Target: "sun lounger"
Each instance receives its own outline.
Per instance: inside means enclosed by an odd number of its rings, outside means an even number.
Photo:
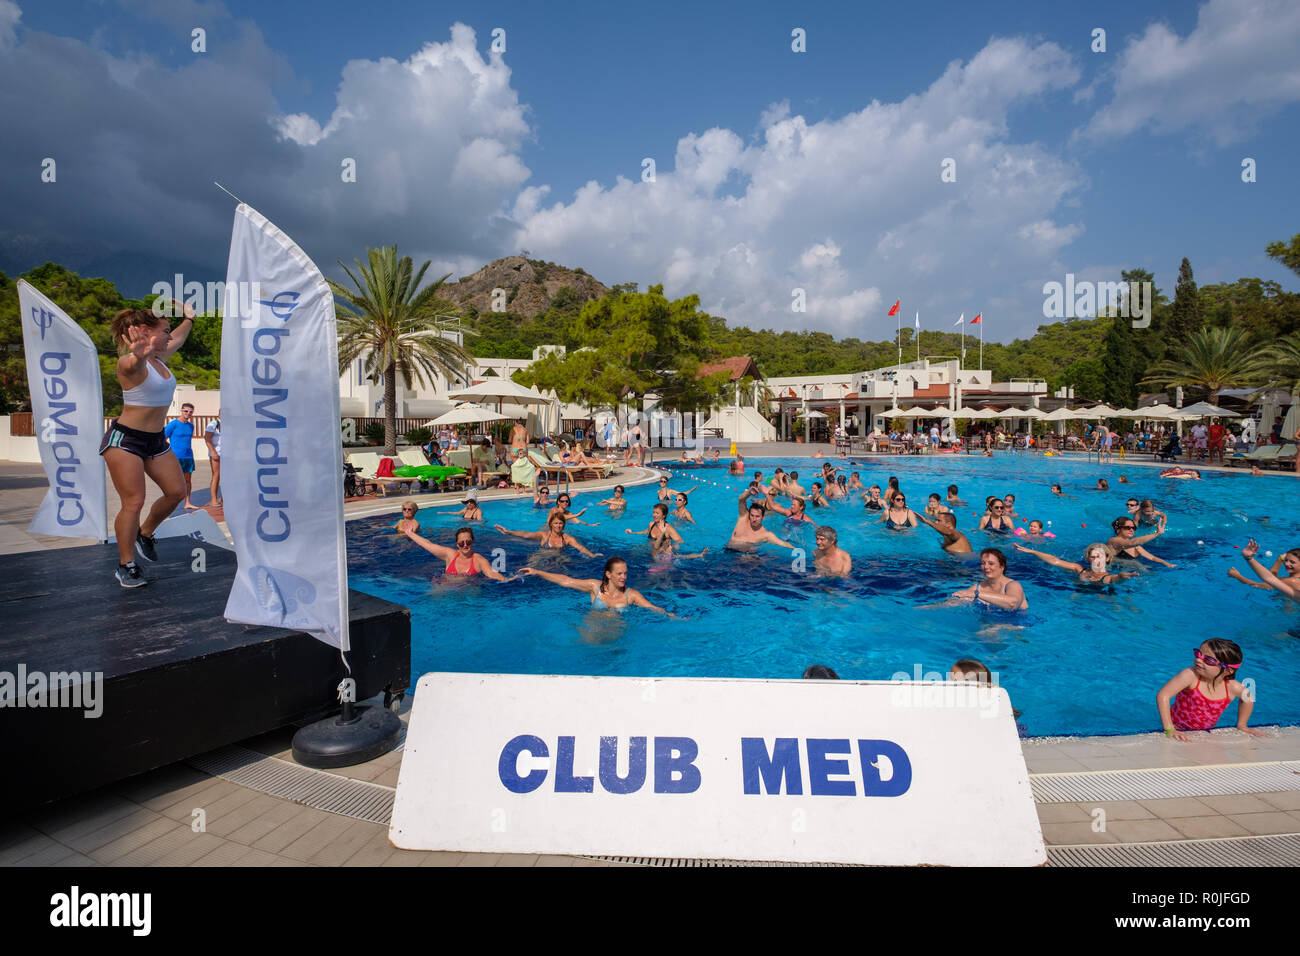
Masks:
[[[406,486],[408,489],[419,485],[419,478],[404,478],[400,477],[380,478],[376,475],[382,456],[376,453],[366,453],[355,453],[349,456],[349,461],[356,470],[358,479],[362,481],[364,485],[374,485],[381,495],[386,497],[388,488],[394,486]]]
[[[1278,453],[1273,457],[1272,462],[1275,467],[1279,470],[1294,470],[1297,453],[1297,445],[1289,442],[1276,446],[1270,446],[1278,448]]]
[[[1242,455],[1235,455],[1225,460],[1225,464],[1232,467],[1239,463],[1248,466],[1254,465],[1262,467],[1266,467],[1277,458],[1284,446],[1280,445],[1260,445],[1255,451]]]

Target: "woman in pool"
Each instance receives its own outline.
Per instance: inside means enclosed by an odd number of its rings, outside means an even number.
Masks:
[[[592,607],[621,610],[629,606],[642,607],[680,621],[677,616],[651,603],[639,592],[627,586],[627,564],[622,558],[613,557],[607,560],[601,580],[573,578],[528,567],[521,568],[519,572],[521,576],[535,575],[560,586],[584,592],[590,595]]]
[[[581,516],[589,509],[584,508],[581,512],[573,513],[570,511],[571,503],[571,496],[567,493],[560,493],[556,500],[556,509],[563,513],[567,523],[574,523],[589,526],[596,526],[600,523],[592,522],[587,522],[580,520]]]
[[[823,492],[822,484],[819,480],[812,483],[811,503],[815,507],[826,507],[829,503]]]
[[[123,409],[104,434],[100,450],[122,506],[114,522],[119,562],[114,575],[123,588],[136,588],[148,583],[134,560],[133,551],[150,564],[158,561],[153,534],[186,495],[186,483],[180,464],[163,431],[177,381],[165,362],[183,345],[193,327],[193,309],[172,299],[173,306],[184,314],[173,333],[168,320],[149,309],[123,309],[113,317],[110,330],[122,356],[116,363],[116,376],[123,393]],[[163,492],[142,522],[140,516],[146,496],[146,477],[153,480]]]
[[[694,524],[694,519],[687,507],[688,499],[688,494],[678,492],[675,497],[676,507],[672,513],[676,519]]]
[[[1300,583],[1300,549],[1291,549],[1277,558],[1268,572],[1275,577],[1279,583],[1285,584],[1294,590]],[[1258,589],[1270,590],[1274,589],[1272,585],[1249,579],[1235,568],[1229,568],[1228,576],[1236,580]],[[1250,558],[1258,553],[1256,545],[1256,551],[1251,553]],[[1279,574],[1284,570],[1285,574]]]
[[[598,502],[598,506],[609,506],[611,513],[619,511],[626,508],[628,500],[624,497],[625,489],[621,484],[615,486],[613,492],[613,496]]]
[[[438,514],[456,514],[463,520],[483,520],[483,513],[478,503],[476,491],[470,489],[462,500],[462,508],[436,512]],[[405,502],[403,507],[405,511]]]
[[[555,510],[549,513],[546,530],[532,532],[522,531],[511,531],[499,525],[493,526],[497,531],[507,535],[538,541],[540,549],[561,550],[569,545],[587,557],[596,557],[602,555],[590,551],[578,542],[572,535],[565,532],[566,518],[561,511]]]
[[[401,506],[402,517],[394,524],[394,530],[399,533],[405,533],[408,529],[417,533],[422,529],[416,516],[418,505],[413,501],[409,500],[403,502]]]
[[[1139,537],[1135,536],[1137,524],[1133,518],[1126,516],[1113,520],[1112,527],[1115,535],[1106,543],[1117,555],[1130,558],[1144,558],[1171,568],[1177,566],[1151,554],[1142,546],[1164,534],[1166,529],[1164,520],[1159,521],[1155,532]]]
[[[668,486],[668,476],[660,476],[657,496],[660,501],[671,501],[678,492],[672,491]],[[687,490],[686,495],[693,492],[698,488],[698,484]]]
[[[1295,578],[1291,560],[1286,562],[1290,576],[1283,578],[1279,578],[1260,563],[1257,558],[1259,547],[1255,539],[1250,539],[1247,545],[1243,547],[1241,553],[1253,570],[1266,585],[1290,598],[1295,601],[1300,601],[1300,578]],[[1290,551],[1283,556],[1284,560],[1297,553],[1296,551]]]
[[[901,492],[895,491],[889,501],[889,506],[885,510],[881,520],[890,530],[897,530],[917,526],[917,520],[915,515],[906,505],[906,498]]]
[[[925,514],[933,518],[943,513],[950,513],[952,509],[942,504],[939,493],[933,493],[929,495],[928,502],[924,510]]]
[[[1005,573],[1007,564],[1005,555],[998,548],[985,548],[980,553],[981,568],[985,579],[969,588],[954,592],[953,597],[959,600],[971,600],[1007,610],[1024,610],[1028,608],[1028,603],[1021,585],[1007,577]]]
[[[535,484],[533,504],[535,508],[550,508],[550,492],[545,473],[539,471]]]
[[[1136,571],[1112,573],[1107,569],[1114,553],[1103,543],[1095,542],[1085,547],[1084,558],[1086,564],[1076,563],[1063,560],[1052,555],[1016,544],[1015,548],[1019,551],[1030,554],[1051,565],[1074,572],[1081,583],[1106,585],[1138,575]]]
[[[989,499],[986,514],[980,518],[979,529],[987,532],[1006,535],[1013,533],[1014,525],[1004,516],[1005,506],[1004,502],[994,497]]]
[[[885,503],[881,500],[881,490],[878,485],[872,485],[866,495],[862,496],[864,500],[864,505],[867,510],[879,511],[883,511],[885,507]]]
[[[686,554],[678,551],[678,546],[683,546],[684,542],[679,533],[667,523],[668,509],[665,503],[660,502],[653,505],[653,519],[646,531],[638,532],[631,529],[625,529],[628,534],[648,535],[651,540],[652,557],[668,559],[674,555],[684,558],[695,558],[702,557],[708,552],[708,548],[696,554]]]
[[[507,581],[505,577],[493,569],[487,559],[473,550],[474,540],[474,531],[468,527],[461,527],[455,532],[456,548],[451,548],[431,542],[408,527],[404,532],[409,539],[440,559],[446,562],[445,575],[449,577],[467,577],[479,575],[498,581]]]
[[[1181,671],[1163,686],[1157,694],[1157,705],[1164,733],[1174,739],[1185,742],[1189,740],[1186,731],[1211,730],[1234,699],[1238,701],[1236,729],[1254,736],[1266,736],[1265,732],[1247,727],[1247,723],[1253,707],[1253,696],[1237,677],[1243,658],[1240,647],[1232,641],[1211,637],[1194,650],[1194,664]]]

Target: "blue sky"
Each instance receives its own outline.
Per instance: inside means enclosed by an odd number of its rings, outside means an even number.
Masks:
[[[0,268],[26,268],[45,255],[103,271],[130,287],[180,266],[222,276],[231,208],[208,182],[217,177],[292,234],[327,273],[383,242],[459,275],[518,250],[587,270],[605,282],[665,283],[670,294],[699,293],[704,307],[750,327],[812,328],[875,339],[891,337],[886,311],[896,298],[928,328],[950,328],[958,313],[984,312],[990,340],[1030,334],[1042,322],[1042,284],[1066,276],[1116,280],[1121,267],[1148,267],[1168,294],[1184,255],[1202,284],[1256,274],[1295,288],[1294,276],[1264,256],[1264,245],[1300,232],[1294,157],[1300,144],[1300,5],[1280,0],[1212,0],[1199,4],[705,4],[263,3],[178,0],[0,0],[0,99],[14,136],[0,147]],[[39,184],[39,162],[59,159],[59,182]],[[357,183],[340,182],[340,158],[356,159]],[[207,29],[207,53],[191,52],[192,28]],[[792,28],[806,30],[807,53],[791,52]],[[1257,183],[1242,183],[1240,162],[1256,159]],[[491,55],[492,30],[506,30],[506,53]],[[943,159],[956,159],[957,182],[940,182]],[[655,158],[656,182],[641,182],[642,158]],[[806,290],[807,312],[791,312],[793,288]],[[1106,29],[1106,53],[1090,50],[1096,27]]]

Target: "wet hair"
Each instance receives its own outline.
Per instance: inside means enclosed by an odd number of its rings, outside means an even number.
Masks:
[[[986,556],[992,555],[996,557],[1001,568],[1005,572],[1007,565],[1006,555],[1000,549],[991,547],[982,549],[981,553],[981,560]]]
[[[851,473],[853,477],[859,477],[859,472],[855,471]]]
[[[1104,478],[1099,478],[1096,488],[1103,490],[1109,490],[1109,486],[1107,480]]]
[[[1149,499],[1142,499],[1140,502],[1140,509],[1145,510],[1149,508],[1154,510],[1154,503]]]
[[[470,538],[471,544],[474,542],[474,533],[473,529],[467,526],[462,526],[455,531],[454,539],[458,542],[461,534],[468,534]]]
[[[1002,503],[1002,499],[1001,499],[994,495],[986,496],[986,510],[989,510],[994,502]]]
[[[686,493],[676,492],[676,497],[681,499],[681,503],[684,508],[688,504],[688,497]]]
[[[567,523],[567,517],[562,509],[553,509],[548,515],[546,526],[549,531],[551,525],[556,519],[560,520],[562,527]]]
[[[766,505],[761,502],[754,501],[749,504],[747,512],[751,514],[754,510],[758,510],[762,515],[766,515]]]
[[[954,495],[958,495],[958,486],[955,484],[950,484],[947,489],[947,493]]]
[[[1053,483],[1051,487],[1052,491],[1058,491],[1062,490],[1059,483]]]
[[[939,501],[941,496],[937,493],[930,493],[928,500],[933,501]]]
[[[1040,532],[1043,527],[1043,521],[1035,519],[1029,522],[1029,528],[1031,529],[1031,533],[1039,533],[1039,532],[1032,532],[1033,527],[1036,525],[1040,528]]]
[[[762,472],[760,471],[754,471],[754,480],[757,481],[761,480]]]
[[[832,546],[837,546],[838,536],[834,528],[827,526],[818,526],[815,530],[814,537],[822,536],[826,537]]]
[[[665,519],[669,512],[668,506],[664,502],[659,502],[653,505],[652,511],[656,514],[659,514],[662,508],[662,514]]]
[[[1209,647],[1210,655],[1223,664],[1241,664],[1244,659],[1241,649],[1235,642],[1222,638],[1208,638],[1203,643]],[[1235,679],[1240,668],[1220,667],[1219,677],[1227,679]]]
[[[820,489],[823,487],[822,483],[818,481],[811,484],[814,489]]]
[[[1118,535],[1122,525],[1128,522],[1136,523],[1132,515],[1126,514],[1113,520],[1111,524],[1112,528],[1116,535]]]
[[[792,481],[797,481],[798,477],[798,471],[793,471],[789,474]]]
[[[606,593],[610,580],[610,575],[613,568],[617,565],[621,564],[626,566],[626,561],[619,557],[612,557],[607,560],[605,564],[599,589],[601,593]]]
[[[944,511],[946,512],[941,512],[933,519],[937,522],[945,521],[951,523],[955,529],[956,525],[956,516],[954,512],[950,511]]]
[[[887,485],[895,490],[899,490],[899,484],[897,476],[890,476],[887,481]]]
[[[624,486],[620,484],[615,486],[613,490],[616,492],[620,492],[625,491]]]
[[[783,469],[779,467],[778,466],[775,470],[774,474],[779,475],[784,473]]]
[[[1010,499],[1014,501],[1016,495],[1012,494],[1007,494],[1003,496],[1003,500]]]
[[[821,680],[832,679],[836,680],[840,679],[838,674],[832,669],[823,665],[810,665],[802,675],[802,679],[810,679]]]
[[[964,674],[974,674],[977,683],[993,685],[992,675],[987,666],[980,662],[972,659],[964,659],[956,662],[950,670]]]
[[[165,316],[156,315],[149,309],[123,309],[115,314],[110,323],[110,329],[114,339],[118,344],[120,353],[125,354],[128,350],[126,342],[130,327],[144,326],[152,329],[169,323]]]

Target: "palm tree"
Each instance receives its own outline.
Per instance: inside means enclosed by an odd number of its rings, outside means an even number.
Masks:
[[[455,307],[438,296],[450,273],[418,292],[429,261],[414,275],[411,257],[397,258],[396,246],[368,250],[369,267],[355,259],[362,282],[343,263],[339,263],[355,287],[355,292],[336,282],[327,280],[336,300],[339,342],[338,351],[340,374],[356,359],[365,355],[367,373],[372,379],[382,374],[384,383],[385,455],[396,456],[396,383],[399,373],[407,390],[415,383],[423,385],[440,373],[450,381],[460,377],[472,357],[467,350],[443,334],[448,327],[440,320],[454,317]]]
[[[1279,384],[1294,391],[1300,390],[1300,332],[1292,332],[1265,349],[1263,353],[1268,363],[1268,372],[1273,384]]]
[[[1216,404],[1220,390],[1228,387],[1260,384],[1268,377],[1268,362],[1264,350],[1250,345],[1247,332],[1239,328],[1206,328],[1191,334],[1175,358],[1162,361],[1149,368],[1141,384],[1152,384],[1164,387],[1181,386],[1207,390],[1211,404]]]

